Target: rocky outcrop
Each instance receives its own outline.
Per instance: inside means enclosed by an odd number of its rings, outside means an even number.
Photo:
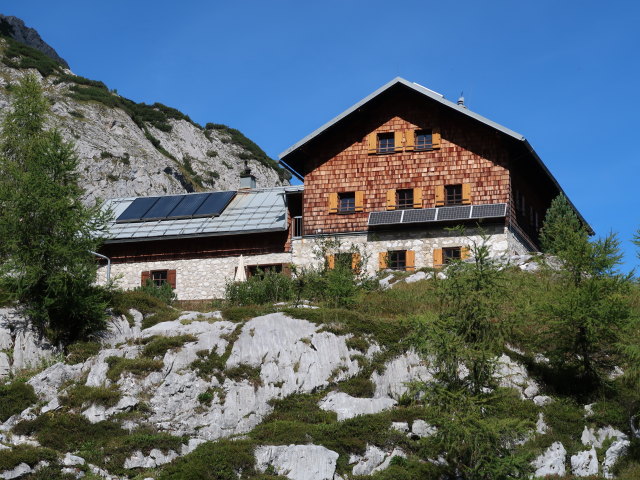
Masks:
[[[52,104],[49,125],[58,129],[65,140],[73,142],[79,161],[78,171],[81,185],[86,188],[85,199],[88,204],[98,199],[183,193],[198,190],[234,190],[238,188],[245,160],[256,178],[257,186],[262,188],[289,184],[285,173],[274,168],[276,164],[263,153],[258,152],[235,132],[223,126],[205,129],[194,123],[179,112],[171,110],[167,116],[168,107],[129,104],[114,92],[94,81],[91,87],[102,92],[98,95],[81,97],[74,96],[78,89],[87,89],[86,79],[77,79],[67,70],[44,76],[34,69],[25,70],[8,66],[0,61],[0,111],[7,111],[12,101],[8,88],[27,74],[33,74],[40,80],[46,95]],[[7,47],[6,41],[0,38],[0,56]],[[164,119],[159,123],[146,120],[157,115]],[[143,109],[147,114],[133,113],[134,109]],[[103,102],[100,96],[110,98]]]
[[[391,461],[394,457],[401,457],[406,458],[406,454],[400,449],[396,448],[390,451],[385,451],[373,445],[367,445],[364,455],[351,455],[349,459],[349,464],[355,464],[352,469],[352,475],[371,475],[379,471],[385,470],[389,465]]]
[[[571,470],[574,476],[585,477],[599,474],[598,473],[599,467],[596,450],[593,446],[591,450],[583,451],[571,456]]]
[[[55,49],[45,42],[40,36],[38,32],[34,29],[26,26],[22,20],[13,16],[7,16],[0,14],[0,35],[8,36],[21,43],[40,51],[57,62],[64,67],[68,69],[69,65],[63,58],[59,56]]]
[[[398,400],[407,391],[409,382],[420,381],[426,382],[432,380],[432,375],[429,371],[424,361],[414,351],[409,351],[394,359],[386,365],[383,373],[373,372],[371,379],[375,386],[375,397],[390,397]]]
[[[270,465],[277,475],[281,475],[292,480],[333,480],[339,454],[322,446],[310,445],[289,445],[287,446],[262,446],[255,449],[256,469],[262,473],[266,472]]]
[[[367,398],[356,398],[342,392],[331,392],[319,402],[319,407],[323,410],[336,412],[338,421],[340,421],[361,415],[378,413],[391,408],[398,402],[388,397]]]
[[[566,469],[565,464],[567,452],[561,442],[555,442],[542,454],[531,463],[535,469],[534,477],[557,476],[564,476]]]

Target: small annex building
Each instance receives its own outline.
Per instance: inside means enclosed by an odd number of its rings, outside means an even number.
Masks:
[[[234,279],[241,254],[248,276],[260,269],[287,272],[290,265],[309,267],[327,261],[330,266],[338,254],[356,256],[361,268],[372,274],[382,269],[413,270],[423,267],[436,267],[469,255],[469,245],[485,236],[493,256],[521,254],[539,250],[538,231],[547,208],[562,188],[524,137],[467,109],[462,99],[455,104],[434,91],[397,77],[280,154],[281,163],[305,185],[257,190],[248,170],[241,180],[243,188],[235,192],[216,192],[109,200],[106,204],[116,216],[101,252],[112,260],[112,275],[124,289],[136,287],[150,278],[156,283],[170,282],[181,299],[204,299],[222,297],[226,283]],[[104,281],[105,267],[101,267],[99,280]],[[462,224],[464,233],[451,228]]]

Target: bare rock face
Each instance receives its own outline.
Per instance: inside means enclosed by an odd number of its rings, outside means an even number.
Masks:
[[[391,451],[385,451],[373,445],[367,445],[365,454],[361,456],[357,455],[352,455],[349,460],[349,464],[355,464],[352,469],[352,474],[360,476],[363,475],[371,475],[377,472],[384,470],[389,467],[391,460],[395,457],[401,457],[406,458],[406,454],[400,449],[396,448]]]
[[[366,398],[356,398],[342,392],[331,392],[320,401],[319,406],[322,410],[336,412],[338,421],[340,421],[362,415],[378,413],[391,408],[396,405],[396,401],[388,397]]]
[[[599,467],[596,450],[594,446],[589,450],[579,452],[575,455],[571,456],[571,466],[572,472],[575,476],[582,477],[597,475]]]
[[[565,465],[566,450],[561,442],[555,442],[542,454],[532,463],[535,469],[534,478],[550,476],[564,476],[566,468]]]
[[[80,184],[85,188],[85,202],[90,203],[100,199],[123,197],[174,194],[197,191],[232,190],[238,189],[245,160],[256,178],[257,188],[287,185],[286,175],[267,159],[251,151],[247,140],[239,140],[238,133],[223,126],[216,125],[206,129],[199,126],[180,113],[161,105],[152,106],[136,104],[120,97],[105,86],[86,86],[86,79],[80,79],[65,69],[45,77],[34,69],[21,69],[10,67],[0,61],[0,112],[6,112],[10,107],[12,99],[9,90],[9,85],[14,85],[27,74],[31,74],[40,80],[46,96],[52,104],[49,126],[57,128],[65,140],[73,142],[79,161]],[[76,97],[78,89],[97,88],[113,104],[107,105],[99,100],[99,96]],[[145,116],[160,115],[163,119],[159,124],[146,121]],[[7,49],[7,41],[0,38],[0,56]],[[143,110],[146,114],[134,113],[135,108]]]
[[[256,469],[263,474],[269,466],[273,467],[276,473],[292,480],[333,480],[339,454],[322,446],[312,445],[290,445],[286,446],[262,446],[255,449]]]

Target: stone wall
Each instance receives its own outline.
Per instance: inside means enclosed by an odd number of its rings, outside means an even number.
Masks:
[[[179,300],[189,300],[223,298],[226,283],[233,280],[239,257],[234,256],[211,258],[164,261],[125,263],[113,264],[111,268],[111,276],[117,286],[124,289],[131,289],[141,285],[141,272],[153,270],[176,270],[176,293]],[[244,256],[244,265],[261,265],[282,263],[287,264],[292,263],[292,257],[290,253],[278,253],[274,254]],[[104,284],[106,280],[106,267],[102,266],[98,272],[98,283]]]
[[[316,267],[322,262],[322,246],[334,241],[339,242],[339,247],[331,249],[328,253],[348,252],[352,246],[356,246],[362,255],[363,267],[368,274],[373,275],[379,270],[378,260],[380,252],[384,252],[392,250],[411,250],[415,252],[415,268],[433,267],[433,251],[437,248],[464,246],[482,242],[481,233],[478,229],[469,229],[463,237],[457,231],[449,231],[441,228],[437,229],[390,232],[366,232],[348,235],[307,237],[300,239],[294,239],[292,245],[292,263],[304,267]],[[488,246],[493,257],[527,254],[527,249],[502,225],[497,224],[483,227],[483,233],[488,236]]]

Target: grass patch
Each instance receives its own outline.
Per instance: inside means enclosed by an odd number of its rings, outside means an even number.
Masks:
[[[160,371],[163,367],[163,361],[146,358],[138,358],[130,359],[119,357],[109,357],[105,360],[109,367],[106,376],[115,383],[119,379],[122,373],[129,372],[135,375],[146,375],[154,371]]]
[[[170,350],[182,347],[186,343],[191,342],[195,342],[199,339],[192,335],[181,335],[177,336],[168,337],[162,336],[154,336],[147,339],[147,342],[142,352],[142,357],[153,358],[160,356],[164,356],[165,353]]]
[[[375,392],[375,386],[371,380],[367,377],[359,376],[351,378],[338,384],[338,390],[354,397],[367,398],[372,398]]]
[[[0,386],[0,422],[3,422],[13,415],[21,413],[22,411],[38,401],[37,397],[32,386],[20,381],[14,381],[14,382]]]
[[[251,305],[247,306],[234,306],[223,308],[221,312],[223,319],[229,321],[236,323],[245,321],[260,316],[276,312],[276,308],[271,305]]]
[[[27,445],[19,445],[9,450],[2,450],[2,454],[0,456],[0,471],[11,470],[21,463],[25,463],[32,467],[43,460],[51,462],[57,460],[57,456],[56,452],[48,448],[35,447]]]
[[[84,385],[75,385],[68,389],[61,399],[62,404],[72,408],[80,408],[87,404],[97,404],[107,407],[111,407],[117,404],[121,397],[120,391],[114,388],[100,387],[95,387]]]
[[[142,324],[143,329],[148,328],[158,323],[175,320],[179,317],[180,311],[171,307],[158,298],[143,291],[119,291],[114,293],[111,303],[114,315],[122,315],[129,316],[128,309],[134,309],[142,313],[144,317]]]
[[[253,452],[255,447],[253,442],[246,440],[222,440],[215,442],[206,443],[199,446],[191,453],[174,461],[163,469],[157,478],[163,480],[238,480],[238,472],[242,472],[242,478],[255,478],[255,460]]]
[[[67,347],[66,363],[72,364],[83,363],[91,357],[96,355],[99,353],[101,346],[99,342],[76,342]]]
[[[262,381],[260,375],[260,368],[256,367],[246,364],[240,364],[236,366],[226,369],[224,372],[227,378],[237,381],[247,380],[256,388],[262,385]]]
[[[46,77],[50,75],[62,72],[62,67],[59,63],[38,50],[23,44],[8,37],[2,37],[7,44],[4,54],[3,63],[11,68],[24,69],[28,69],[35,68],[42,76]]]
[[[79,415],[56,413],[47,413],[31,421],[23,421],[14,427],[14,432],[18,434],[34,435],[41,445],[62,452],[73,451],[90,462],[106,469],[112,473],[121,475],[128,473],[123,468],[124,460],[138,450],[147,455],[154,447],[165,452],[172,450],[179,451],[184,439],[148,429],[142,428],[131,433],[122,429],[115,422],[105,421],[92,424],[86,419]]]

